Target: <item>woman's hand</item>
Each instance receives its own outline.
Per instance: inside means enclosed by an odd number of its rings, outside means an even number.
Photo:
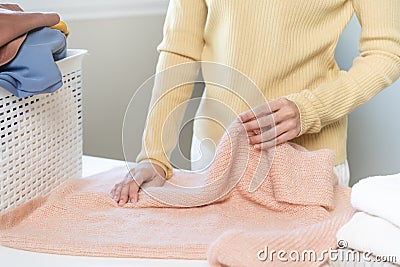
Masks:
[[[162,186],[165,182],[165,174],[163,169],[159,166],[155,164],[144,162],[146,163],[140,163],[135,167],[128,172],[120,183],[115,184],[111,192],[110,193],[112,198],[121,206],[129,202],[138,202],[138,193],[142,185],[149,186]]]
[[[251,110],[239,114],[239,117],[248,133],[249,139],[249,143],[255,147],[253,148],[265,150],[286,142],[298,136],[301,130],[300,119],[300,113],[295,103],[285,98],[279,98],[258,106]]]

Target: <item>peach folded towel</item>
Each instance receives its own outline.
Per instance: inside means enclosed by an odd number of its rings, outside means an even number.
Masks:
[[[224,135],[217,149],[216,159],[204,175],[176,171],[163,187],[151,187],[143,189],[138,203],[129,203],[121,208],[108,196],[112,186],[126,174],[128,168],[122,167],[84,179],[71,179],[48,196],[35,199],[22,206],[0,216],[0,245],[32,251],[72,255],[93,256],[192,259],[208,259],[211,266],[263,266],[267,263],[258,259],[258,252],[266,247],[275,250],[314,250],[318,253],[325,249],[336,248],[336,231],[350,219],[354,212],[350,204],[350,188],[340,187],[333,173],[334,155],[330,150],[307,151],[303,148],[293,144],[285,144],[267,152],[261,152],[249,147],[246,133],[240,122],[236,120]],[[289,265],[296,266],[319,266],[323,262],[280,262],[275,259],[271,266]]]

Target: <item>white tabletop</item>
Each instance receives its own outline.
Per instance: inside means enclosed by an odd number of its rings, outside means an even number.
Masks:
[[[74,266],[85,267],[101,267],[110,266],[121,267],[125,266],[162,267],[172,266],[177,267],[202,267],[209,266],[207,262],[202,260],[171,260],[149,259],[119,258],[108,258],[86,257],[68,256],[49,254],[31,252],[13,249],[1,246],[0,247],[0,256],[1,266],[15,266],[38,267],[70,267]],[[125,165],[124,161],[115,160],[88,156],[83,156],[83,177],[85,177],[108,170],[115,167]]]

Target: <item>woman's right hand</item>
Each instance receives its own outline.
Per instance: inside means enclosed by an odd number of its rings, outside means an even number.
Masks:
[[[122,181],[114,185],[114,186],[110,193],[112,198],[121,206],[122,206],[128,202],[138,202],[138,194],[141,187],[143,184],[147,187],[152,186],[162,186],[165,182],[165,173],[163,169],[159,166],[155,164],[144,162],[145,163],[140,163],[129,171],[122,180]]]

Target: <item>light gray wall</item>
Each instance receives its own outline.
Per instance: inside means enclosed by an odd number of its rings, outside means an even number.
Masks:
[[[71,34],[69,38],[69,47],[84,48],[90,50],[90,55],[85,59],[84,66],[84,154],[119,159],[123,159],[121,140],[123,115],[130,98],[138,87],[154,73],[157,57],[156,46],[161,41],[164,16],[155,16],[73,21],[69,23]],[[400,171],[400,122],[396,115],[400,113],[400,83],[398,82],[385,90],[371,101],[356,110],[350,115],[348,139],[348,156],[351,172],[351,183],[369,175],[386,174]],[[351,65],[354,57],[358,55],[358,42],[360,27],[355,17],[346,29],[337,48],[336,59],[342,69],[348,69]],[[129,127],[137,127],[130,147],[134,154],[140,150],[140,136],[142,132],[146,114],[146,103],[150,98],[150,89],[144,98],[142,107],[138,107],[137,122]],[[185,135],[180,136],[180,145],[187,157],[190,145],[190,130],[185,129]],[[188,116],[195,114],[193,106],[188,114]]]
[[[130,99],[143,82],[154,74],[158,55],[156,48],[162,37],[162,27],[164,20],[164,16],[157,15],[153,16],[146,16],[72,21],[68,23],[71,33],[68,39],[69,48],[84,48],[89,50],[90,55],[85,58],[83,67],[84,89],[83,97],[84,101],[83,108],[84,154],[117,159],[123,159],[121,140],[123,116]],[[137,115],[137,128],[143,128],[146,115],[145,104],[142,113]],[[137,151],[140,147],[140,138],[133,137]],[[149,90],[148,97],[144,102],[149,101],[151,93]]]
[[[398,116],[400,115],[400,80],[384,90],[367,103],[363,105],[350,114],[349,118],[348,139],[348,160],[350,165],[351,181],[351,185],[360,179],[369,176],[396,173],[400,172],[400,120]],[[355,16],[352,20],[341,37],[341,39],[336,51],[336,59],[342,69],[346,69],[350,68],[354,57],[358,55],[358,40],[361,32],[361,28]]]

